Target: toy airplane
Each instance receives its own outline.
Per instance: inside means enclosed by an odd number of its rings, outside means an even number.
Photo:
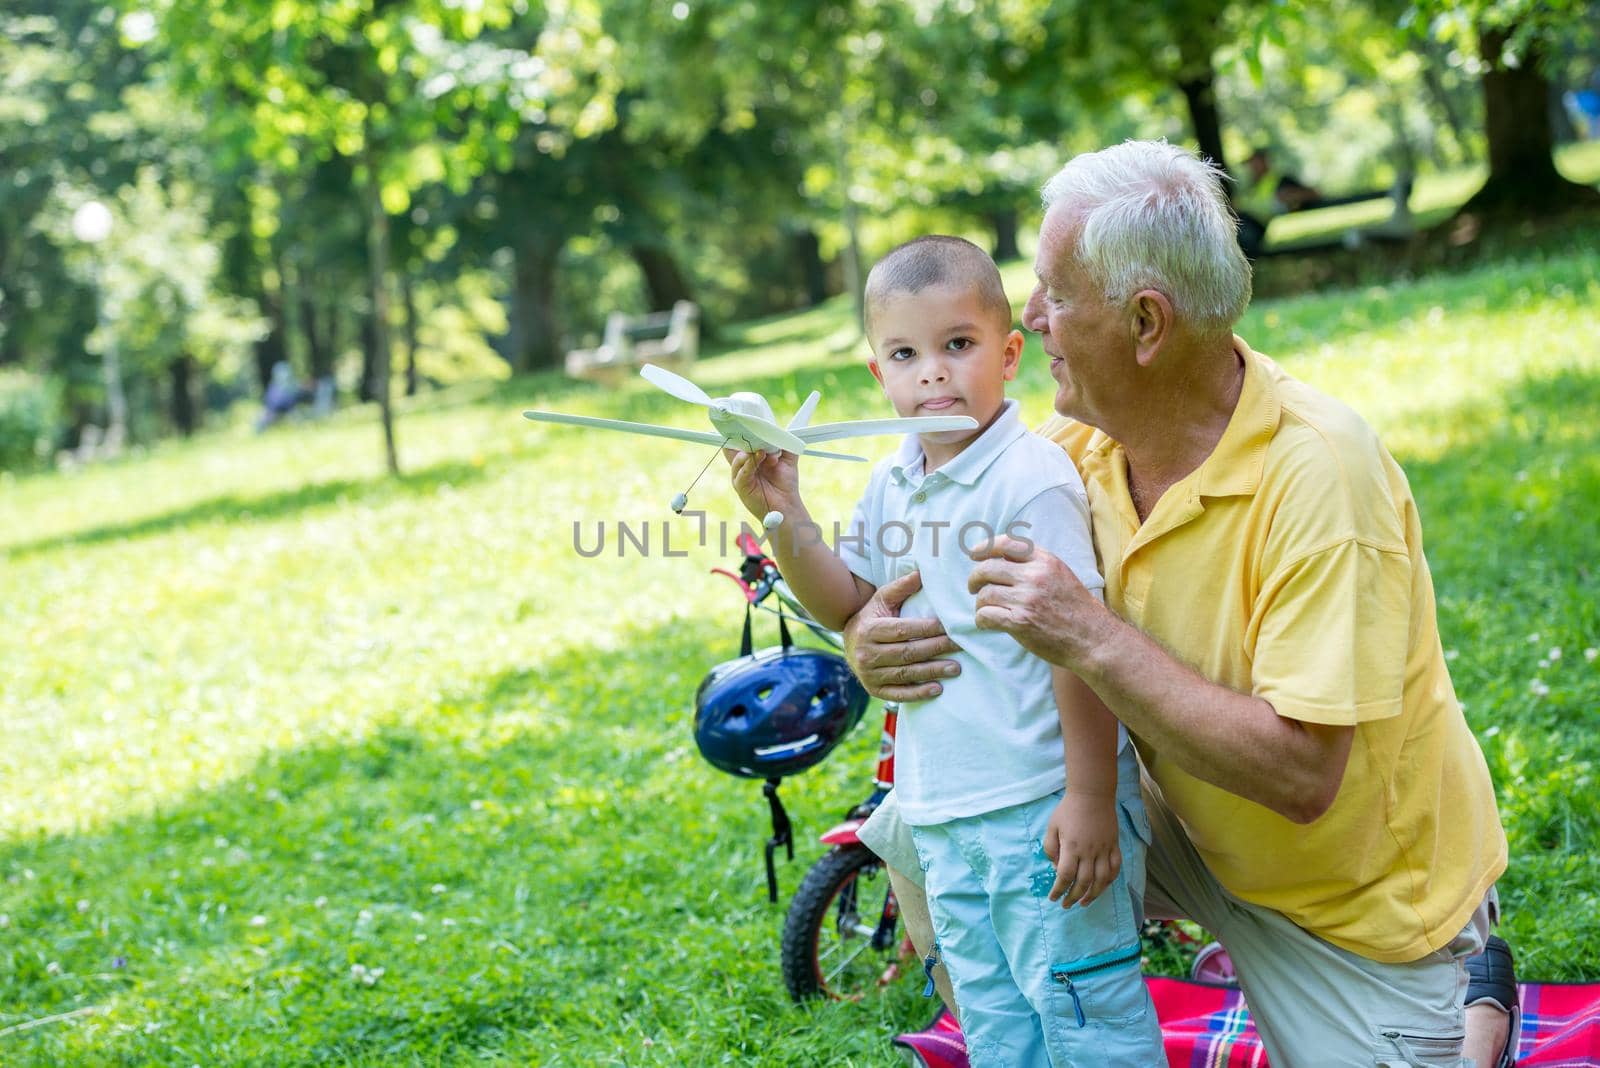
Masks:
[[[921,433],[977,429],[977,421],[967,416],[947,416],[864,420],[808,425],[821,396],[814,390],[786,426],[779,426],[769,403],[756,392],[737,392],[727,397],[713,398],[688,379],[655,365],[645,364],[640,373],[647,381],[680,400],[706,407],[715,433],[615,420],[531,410],[522,413],[529,420],[605,429],[768,453],[790,452],[831,459],[865,462],[863,457],[812,449],[813,444],[844,438],[890,434]],[[782,523],[782,513],[770,510],[762,522],[768,531]],[[687,503],[687,492],[678,494],[671,503],[674,512],[681,513]]]

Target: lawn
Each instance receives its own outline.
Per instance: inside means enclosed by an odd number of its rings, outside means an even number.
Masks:
[[[645,388],[604,389],[537,377],[431,395],[404,413],[399,426],[405,480],[384,478],[377,429],[365,410],[260,436],[228,430],[89,470],[0,481],[0,596],[8,615],[0,656],[6,736],[0,767],[0,1064],[87,1065],[893,1065],[885,1037],[926,1017],[914,983],[860,1004],[790,1005],[776,966],[782,908],[766,904],[759,862],[767,815],[756,785],[722,776],[698,759],[689,732],[693,688],[712,662],[736,653],[741,600],[707,569],[724,561],[718,523],[738,524],[735,502],[715,467],[690,499],[708,513],[708,543],[665,506],[708,458],[690,445],[531,426],[517,414],[532,405],[695,426],[694,413]],[[1600,234],[1592,227],[1467,272],[1257,304],[1240,332],[1296,374],[1348,401],[1376,425],[1407,469],[1422,510],[1447,651],[1467,716],[1488,754],[1514,856],[1502,886],[1509,935],[1529,976],[1600,979],[1600,574]],[[791,410],[811,387],[825,392],[819,420],[882,413],[842,301],[811,312],[734,327],[693,376],[713,391],[743,383]],[[785,784],[803,858],[779,870],[786,895],[819,849],[811,839],[864,792],[876,730],[869,722],[826,766]],[[864,471],[818,463],[804,472],[819,515],[848,508]],[[1050,384],[1034,341],[1017,391],[1030,421],[1046,417]],[[651,552],[619,551],[616,523],[649,530]],[[1026,263],[1006,268],[1013,297],[1026,294]]]

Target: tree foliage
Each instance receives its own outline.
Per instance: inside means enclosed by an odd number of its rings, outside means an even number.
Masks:
[[[547,369],[614,309],[641,311],[695,299],[708,326],[858,292],[862,266],[888,246],[930,229],[965,234],[1011,257],[1040,183],[1070,153],[1129,137],[1168,136],[1223,162],[1266,144],[1320,185],[1342,191],[1488,155],[1491,181],[1526,212],[1563,201],[1555,174],[1528,87],[1507,112],[1506,79],[1585,77],[1600,57],[1594,4],[1570,0],[1338,0],[1315,9],[1260,0],[1094,3],[1077,0],[825,0],[804,4],[623,0],[13,0],[0,20],[0,362],[45,383],[59,418],[47,445],[70,445],[108,406],[102,354],[121,355],[138,439],[192,429],[206,409],[262,389],[277,362],[379,404],[389,465],[398,468],[388,396],[484,366],[487,333],[507,370]],[[118,219],[111,239],[91,250],[73,237],[66,220],[88,198],[110,205]]]

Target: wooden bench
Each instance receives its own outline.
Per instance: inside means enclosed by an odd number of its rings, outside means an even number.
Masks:
[[[637,316],[614,311],[608,316],[601,344],[594,348],[569,350],[565,358],[565,371],[571,377],[595,380],[614,379],[646,362],[663,364],[692,362],[697,356],[699,337],[699,312],[696,303],[679,300],[670,311]]]

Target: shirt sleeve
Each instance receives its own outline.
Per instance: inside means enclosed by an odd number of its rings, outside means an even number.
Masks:
[[[871,528],[869,522],[869,505],[877,482],[874,478],[857,503],[848,525],[838,532],[835,547],[839,557],[853,574],[874,587],[885,584],[875,568],[871,551]]]
[[[1291,561],[1270,577],[1259,594],[1246,639],[1252,652],[1252,691],[1288,719],[1330,725],[1348,725],[1400,715],[1409,645],[1411,565],[1408,555],[1351,538]]]
[[[1019,509],[1005,533],[1021,540],[1025,540],[1061,559],[1087,589],[1099,593],[1104,587],[1091,534],[1090,513],[1086,497],[1068,483],[1044,490]]]

